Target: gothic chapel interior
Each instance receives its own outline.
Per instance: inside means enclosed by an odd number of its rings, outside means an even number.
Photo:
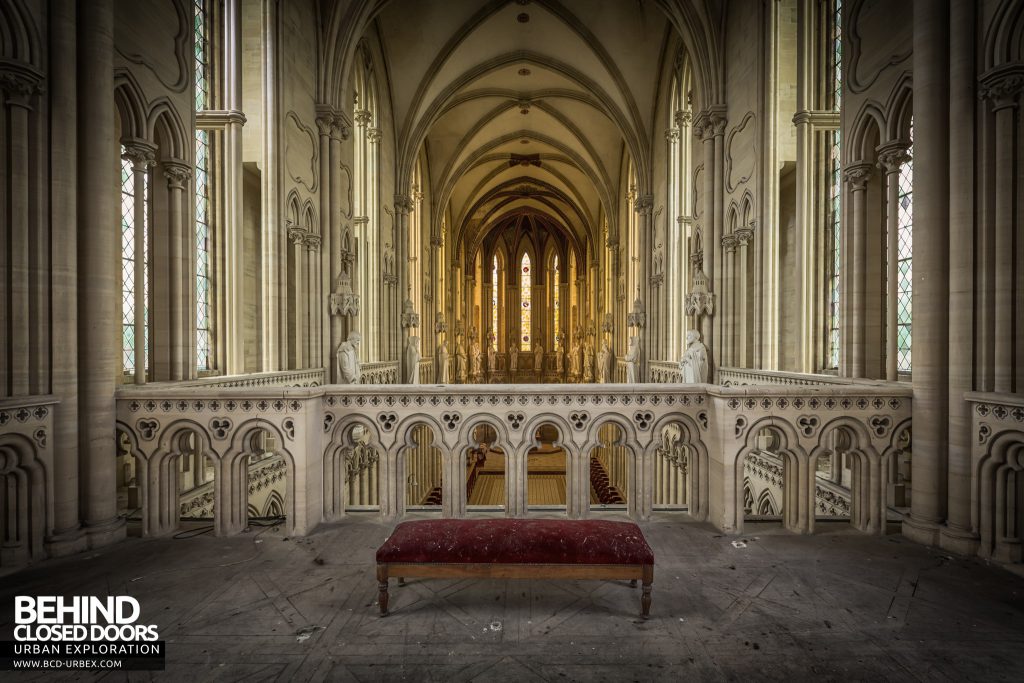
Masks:
[[[726,566],[780,542],[790,552],[840,553],[854,567],[883,551],[902,567],[937,556],[984,575],[988,590],[1020,591],[1024,552],[1024,4],[1013,0],[1,0],[0,22],[0,573],[19,586],[40,570],[65,582],[90,556],[210,566],[224,547],[248,555],[256,533],[291,539],[292,555],[266,545],[286,573],[305,542],[362,563],[350,575],[360,606],[373,591],[371,550],[403,519],[492,517],[633,520],[649,535],[658,558],[713,543]],[[685,605],[696,593],[673,594],[662,572],[651,619]],[[610,608],[596,587],[583,616],[599,622]],[[1024,605],[1015,597],[1011,634],[1024,643]],[[654,633],[691,628],[683,611]],[[476,619],[474,598],[448,596]],[[416,609],[439,610],[422,592]],[[721,585],[744,578],[726,569]]]

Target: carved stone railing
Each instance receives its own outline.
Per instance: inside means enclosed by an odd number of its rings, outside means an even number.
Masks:
[[[972,528],[977,535],[978,555],[1006,562],[1021,562],[1024,558],[1024,529],[1020,527],[1018,510],[1021,479],[1024,475],[1024,395],[973,392],[964,395],[971,407],[972,423]]]
[[[849,490],[832,482],[818,478],[815,482],[815,513],[820,516],[837,517],[849,517],[851,513],[851,499]]]
[[[424,358],[419,361],[418,373],[419,384],[430,384],[434,383],[434,358]]]
[[[810,374],[790,372],[726,367],[719,367],[718,372],[718,383],[724,386],[755,386],[766,385],[789,386],[821,386],[844,385],[883,385],[887,382],[873,380],[844,378],[825,374]]]
[[[4,571],[44,558],[48,555],[54,529],[54,456],[56,443],[53,431],[54,413],[58,406],[58,399],[51,395],[38,395],[0,399],[0,484],[5,492],[3,501],[0,505],[0,570]]]
[[[228,388],[257,387],[303,387],[320,386],[325,383],[325,368],[315,368],[313,369],[291,370],[245,374],[241,375],[219,375],[178,382],[154,382],[144,386],[165,387],[205,387]],[[123,387],[129,390],[139,385],[127,384]]]
[[[373,362],[362,363],[360,368],[361,372],[361,383],[377,385],[380,384],[397,384],[399,379],[399,365],[398,361],[377,361]]]
[[[566,455],[566,515],[576,519],[590,514],[589,465],[591,452],[600,445],[598,430],[615,424],[628,459],[627,511],[635,518],[645,519],[653,510],[656,458],[664,430],[670,427],[678,444],[687,449],[686,501],[690,514],[728,532],[741,532],[743,520],[743,457],[760,450],[767,433],[788,456],[784,474],[791,510],[784,520],[787,528],[806,533],[813,529],[815,459],[827,451],[835,430],[841,427],[864,462],[850,488],[862,514],[853,524],[874,533],[884,528],[885,466],[910,422],[912,390],[906,386],[720,387],[705,385],[428,385],[387,388],[363,385],[247,389],[145,386],[119,392],[117,399],[118,428],[127,435],[142,484],[143,533],[150,535],[169,533],[177,526],[178,498],[172,476],[182,434],[189,432],[216,470],[215,528],[219,534],[236,533],[247,524],[243,465],[256,446],[259,429],[270,434],[287,467],[285,510],[289,533],[306,534],[321,522],[341,517],[346,506],[348,455],[356,445],[370,446],[379,456],[374,478],[378,508],[386,519],[405,514],[404,456],[416,429],[427,429],[443,461],[443,510],[450,517],[466,516],[465,451],[474,444],[475,427],[487,424],[505,456],[509,482],[505,507],[507,515],[520,516],[527,513],[526,457],[540,425],[552,426]]]
[[[282,457],[271,455],[248,466],[247,487],[250,496],[271,488],[279,481],[286,477],[287,471],[287,466]],[[215,498],[215,486],[214,481],[208,481],[180,494],[179,514],[182,518],[210,518],[213,514]]]
[[[651,383],[680,383],[682,380],[678,362],[660,360],[655,360],[648,363],[650,379]]]

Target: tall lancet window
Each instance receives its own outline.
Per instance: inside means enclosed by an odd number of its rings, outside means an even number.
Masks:
[[[521,333],[521,350],[529,351],[531,346],[532,302],[532,277],[531,262],[528,254],[524,252],[521,262],[520,282],[521,290],[520,296],[521,302],[521,319],[520,323]]]
[[[494,348],[497,349],[498,345],[499,334],[498,319],[499,321],[498,310],[498,262],[496,254],[492,259],[491,290],[491,328],[494,338]]]
[[[552,294],[553,300],[553,334],[555,335],[554,344],[554,348],[558,350],[560,343],[559,337],[560,325],[560,285],[559,260],[556,254],[553,260],[553,290]]]
[[[210,298],[211,288],[210,259],[210,216],[211,158],[210,131],[197,128],[195,142],[196,146],[195,195],[196,214],[194,236],[196,248],[195,281],[196,296],[195,301],[196,357],[197,370],[202,371],[211,368],[211,348],[212,334]],[[195,0],[194,8],[195,56],[195,111],[200,112],[211,108],[209,18],[205,0]]]
[[[145,172],[143,187],[137,187],[135,169],[126,149],[122,146],[120,189],[121,204],[122,262],[122,357],[123,373],[135,374],[135,351],[137,343],[143,343],[143,349],[148,349],[149,337],[149,247],[149,172]],[[137,315],[142,315],[144,335],[142,340],[136,339],[135,328]],[[136,219],[136,200],[142,202],[143,223],[139,225]],[[142,290],[137,297],[136,285],[137,269],[142,271]],[[145,353],[147,371],[149,368],[149,353]],[[137,248],[138,244],[142,247],[141,254]]]
[[[902,165],[899,176],[898,195],[897,284],[897,370],[902,373],[910,373],[912,368],[911,358],[912,318],[912,257],[913,235],[913,163],[912,158],[913,148],[912,143],[909,151],[911,158]],[[913,142],[913,122],[911,118],[910,138]]]
[[[829,187],[828,192],[828,220],[829,238],[828,263],[829,273],[828,290],[829,314],[828,323],[828,368],[838,368],[840,343],[840,278],[841,204],[840,199],[842,187],[841,164],[841,145],[840,130],[831,131],[828,158]],[[835,0],[832,22],[833,32],[830,51],[832,80],[831,92],[833,109],[838,112],[841,106],[842,88],[842,0]]]

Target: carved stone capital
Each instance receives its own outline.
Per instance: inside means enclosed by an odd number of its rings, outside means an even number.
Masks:
[[[381,129],[376,127],[366,129],[366,137],[369,142],[375,144],[381,141],[382,132]]]
[[[745,227],[741,228],[737,228],[733,233],[738,246],[746,247],[753,239],[754,231],[753,227]]]
[[[301,228],[288,223],[287,224],[287,235],[292,244],[297,245],[303,244],[307,233]]]
[[[164,176],[168,181],[168,187],[171,189],[184,189],[188,179],[192,177],[193,173],[193,169],[191,165],[182,161],[174,160],[167,160],[162,162]]]
[[[979,98],[991,100],[993,110],[1016,106],[1018,98],[1024,90],[1024,64],[1008,64],[993,69],[983,74],[979,80]]]
[[[688,126],[692,123],[693,116],[691,110],[679,110],[675,112],[673,119],[676,126],[681,127]]]
[[[653,207],[653,195],[648,194],[636,197],[633,205],[634,211],[643,214],[651,214]]]
[[[322,137],[330,137],[335,117],[332,112],[323,112],[316,117],[315,121],[318,133]]]
[[[911,160],[911,156],[908,151],[911,143],[904,141],[895,141],[886,144],[878,150],[878,165],[888,173],[898,172],[903,165]]]
[[[363,127],[367,127],[372,121],[372,113],[368,110],[361,110],[354,111],[354,115],[353,117],[356,124]]]
[[[408,214],[413,210],[414,206],[413,200],[411,196],[407,194],[394,194],[394,205],[396,213],[403,214]]]
[[[724,106],[717,106],[709,109],[709,122],[713,129],[714,136],[719,137],[724,135],[725,130],[727,123],[726,111]]]
[[[677,142],[680,138],[680,131],[678,127],[673,127],[665,130],[664,134],[667,142],[672,143]]]
[[[844,175],[854,191],[862,191],[866,189],[867,183],[873,172],[873,165],[865,162],[859,162],[849,166],[844,169]]]
[[[735,252],[738,241],[735,235],[731,234],[721,236],[721,245],[727,254]]]
[[[319,235],[312,233],[306,233],[303,239],[305,245],[308,251],[316,251],[320,249],[321,245],[321,238]]]
[[[149,142],[144,140],[132,138],[133,139],[122,139],[121,144],[124,149],[121,158],[131,162],[135,171],[143,171],[150,167],[155,165],[156,146]]]
[[[45,91],[43,84],[43,76],[27,64],[8,62],[0,65],[0,90],[4,95],[8,105],[31,109],[32,99]]]

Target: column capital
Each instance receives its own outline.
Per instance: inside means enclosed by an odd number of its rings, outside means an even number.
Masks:
[[[912,158],[908,151],[911,143],[901,140],[897,140],[885,144],[878,148],[878,165],[888,173],[899,172],[902,165],[910,161]]]
[[[32,99],[45,91],[43,75],[27,64],[19,62],[4,62],[0,67],[0,89],[3,93],[9,105],[31,109]]]
[[[653,195],[649,194],[647,194],[636,197],[633,204],[634,211],[646,215],[651,213],[653,208]]]
[[[188,179],[192,177],[193,173],[193,169],[192,165],[180,160],[166,160],[162,162],[163,173],[168,182],[168,187],[172,189],[184,189]]]
[[[331,134],[335,118],[333,111],[319,111],[315,121],[318,133],[322,137],[329,137]]]
[[[851,185],[854,191],[862,191],[866,189],[867,182],[873,171],[873,165],[867,162],[859,161],[844,168],[844,175],[846,179]]]
[[[733,233],[738,246],[745,247],[752,241],[754,233],[753,223],[751,226],[747,227],[737,228]]]
[[[295,245],[299,245],[304,243],[307,232],[289,221],[286,222],[287,228],[287,235],[290,241]]]
[[[136,138],[121,139],[121,144],[124,149],[121,155],[121,158],[131,162],[135,171],[143,171],[147,168],[155,165],[156,146],[148,141]]]
[[[735,252],[738,242],[737,237],[733,234],[722,235],[720,241],[722,246],[726,253],[731,253]]]
[[[394,206],[397,214],[408,214],[413,210],[414,206],[413,200],[411,196],[407,194],[394,194]]]
[[[369,110],[362,109],[354,111],[353,119],[358,126],[368,127],[372,120],[372,114]]]
[[[319,250],[321,243],[321,239],[320,235],[309,232],[304,235],[303,241],[308,251],[314,251]]]
[[[371,127],[366,129],[366,136],[367,140],[371,143],[376,143],[380,142],[382,136],[382,132],[380,128],[375,127]]]
[[[686,109],[682,110],[677,110],[673,116],[673,120],[676,126],[681,128],[690,125],[693,119],[693,115],[690,109]]]
[[[677,142],[680,138],[680,130],[676,126],[671,128],[667,128],[664,133],[666,141],[671,144]]]
[[[1016,63],[999,66],[988,71],[979,78],[979,98],[991,100],[993,110],[1016,106],[1018,98],[1024,90],[1024,64]]]

